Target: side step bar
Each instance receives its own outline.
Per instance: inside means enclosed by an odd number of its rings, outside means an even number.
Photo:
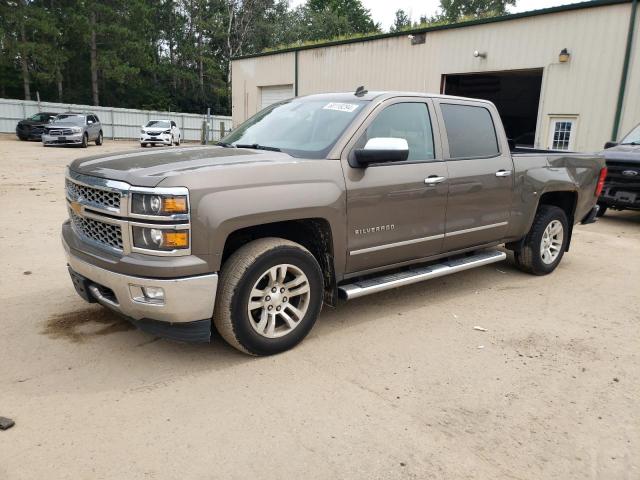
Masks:
[[[499,251],[486,251],[470,256],[449,260],[436,264],[414,268],[396,273],[383,275],[378,277],[364,279],[351,284],[343,285],[338,287],[340,298],[348,300],[394,288],[411,284],[439,277],[501,261],[506,259],[506,253]]]

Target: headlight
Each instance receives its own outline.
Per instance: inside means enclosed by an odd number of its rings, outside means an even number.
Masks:
[[[148,250],[169,251],[179,249],[185,249],[189,248],[189,234],[188,230],[179,230],[143,227],[133,226],[133,243],[134,247]]]
[[[175,214],[184,214],[188,213],[188,205],[186,196],[167,195],[159,195],[135,193],[132,196],[131,211],[133,214],[165,216]]]
[[[170,134],[172,132],[170,130],[166,130],[162,133],[166,134]]]
[[[80,133],[82,130],[82,128],[78,127],[72,127],[71,130],[73,133]]]

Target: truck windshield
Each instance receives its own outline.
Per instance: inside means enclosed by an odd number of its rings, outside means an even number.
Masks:
[[[351,100],[344,102],[316,99],[295,99],[267,107],[248,120],[219,142],[226,146],[239,146],[252,145],[265,149],[277,149],[296,157],[317,159],[325,157],[347,127],[363,108],[367,101],[359,100]]]
[[[640,145],[640,125],[639,123],[621,142],[621,144],[627,144]]]

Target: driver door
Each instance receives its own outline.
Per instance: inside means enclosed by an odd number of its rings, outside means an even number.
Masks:
[[[392,99],[381,104],[365,121],[345,150],[342,160],[347,190],[348,255],[346,273],[362,272],[385,266],[436,255],[442,251],[445,225],[445,214],[448,191],[447,166],[443,159],[439,136],[434,135],[432,125],[436,122],[431,99],[410,97]],[[365,168],[358,166],[354,159],[354,150],[363,147],[370,138],[404,138],[409,146],[409,158],[404,162],[384,162],[370,165]]]

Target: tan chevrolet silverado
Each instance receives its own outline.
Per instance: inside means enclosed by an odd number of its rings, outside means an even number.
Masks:
[[[553,272],[570,246],[573,224],[593,222],[607,169],[601,156],[561,152],[510,149],[496,108],[487,101],[416,93],[369,93],[360,89],[355,93],[313,95],[275,104],[243,123],[216,146],[188,147],[95,156],[74,161],[68,168],[66,184],[69,218],[61,229],[70,273],[77,292],[88,302],[97,302],[124,315],[142,330],[178,341],[209,342],[213,327],[231,345],[248,354],[269,355],[292,348],[310,332],[324,302],[334,306],[340,298],[346,300],[504,260],[507,255],[499,246],[512,250],[517,267],[538,276]]]

